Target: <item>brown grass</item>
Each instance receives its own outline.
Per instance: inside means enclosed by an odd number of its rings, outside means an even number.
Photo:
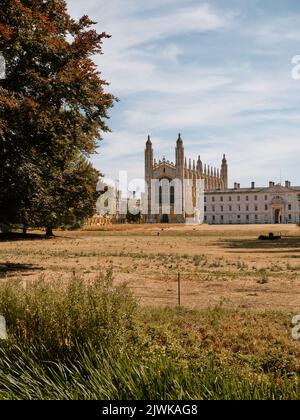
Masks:
[[[112,266],[116,283],[126,282],[143,305],[177,305],[177,272],[181,273],[182,304],[187,307],[203,308],[222,303],[226,307],[263,310],[267,309],[298,313],[300,304],[300,229],[293,225],[230,226],[154,225],[121,225],[105,227],[103,231],[55,232],[60,236],[50,240],[26,240],[0,242],[0,279],[6,277],[21,277],[25,279],[33,279],[42,276],[48,279],[67,278],[75,271],[89,278],[94,276],[101,268]],[[277,242],[257,241],[258,236],[271,232],[283,234],[283,239]]]

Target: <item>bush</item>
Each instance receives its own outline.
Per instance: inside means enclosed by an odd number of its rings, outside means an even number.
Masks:
[[[252,334],[245,334],[245,325],[241,323],[245,314],[239,312],[234,324],[234,313],[220,306],[199,313],[183,308],[150,309],[149,313],[144,308],[138,315],[136,303],[126,286],[114,286],[110,270],[94,279],[88,280],[75,275],[68,280],[47,282],[43,279],[36,281],[7,280],[0,284],[0,314],[6,317],[9,340],[0,340],[0,399],[171,399],[300,399],[299,369],[294,357],[289,355],[289,348],[281,354],[280,350],[271,352],[273,342],[269,340],[263,353],[247,349]],[[238,345],[239,350],[234,350],[231,340]],[[277,333],[274,337],[278,343]]]
[[[28,346],[35,346],[52,351],[69,350],[76,344],[80,346],[88,342],[97,348],[101,346],[114,346],[128,342],[130,336],[134,331],[134,319],[136,304],[129,290],[124,286],[113,286],[112,273],[110,269],[106,274],[99,274],[97,278],[90,280],[75,275],[67,281],[59,280],[48,282],[41,278],[37,281],[24,282],[20,280],[8,280],[0,284],[0,314],[4,316],[6,320],[9,339],[18,344]]]

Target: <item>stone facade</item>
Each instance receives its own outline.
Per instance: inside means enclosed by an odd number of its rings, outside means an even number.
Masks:
[[[220,191],[208,192],[205,194],[204,215],[205,213],[204,221],[210,224],[263,224],[300,223],[300,204],[298,198],[300,191],[300,187],[292,187],[289,181],[286,181],[284,186],[270,182],[268,187],[255,187],[254,183],[248,188],[240,188],[239,184],[235,184],[235,187],[226,191]]]
[[[146,143],[145,156],[145,195],[143,199],[146,208],[145,221],[149,223],[158,223],[162,222],[179,223],[183,223],[188,219],[196,221],[195,217],[195,212],[189,213],[186,205],[185,196],[185,181],[191,185],[193,206],[197,211],[197,206],[196,187],[197,181],[202,180],[205,191],[209,192],[216,191],[223,191],[227,190],[228,180],[228,170],[226,158],[224,154],[220,168],[214,168],[202,163],[199,155],[197,161],[189,159],[188,164],[184,152],[183,141],[179,133],[176,144],[175,151],[175,163],[169,161],[164,158],[158,162],[154,159],[152,143],[149,136]],[[159,180],[162,184],[165,182],[169,183],[169,201],[170,207],[169,212],[164,211],[163,200],[161,196],[161,191],[153,191],[152,180]],[[173,209],[181,205],[182,211],[180,215]],[[178,190],[174,180],[180,181],[180,190]],[[157,211],[153,212],[153,206],[157,205]]]
[[[159,223],[163,222],[176,223],[183,223],[189,220],[198,223],[199,221],[194,214],[189,214],[186,210],[184,179],[190,184],[194,192],[197,181],[202,180],[204,189],[204,201],[203,208],[199,209],[195,195],[193,195],[193,205],[196,210],[203,210],[204,216],[203,221],[210,224],[247,224],[300,223],[300,204],[298,198],[300,187],[292,186],[290,182],[286,181],[284,186],[270,182],[267,187],[256,187],[253,181],[250,188],[241,188],[239,183],[235,183],[233,188],[228,188],[228,164],[224,154],[220,169],[214,168],[203,164],[199,156],[197,162],[186,159],[182,140],[180,133],[176,142],[175,155],[175,163],[169,161],[164,158],[158,162],[154,159],[152,143],[149,136],[146,143],[145,156],[145,194],[143,198],[144,208],[144,221],[148,223]],[[166,199],[170,205],[169,212],[165,211],[164,202],[161,191],[153,191],[152,180],[158,180],[162,186],[166,182],[168,193]],[[174,184],[174,180],[180,180],[182,186],[179,191]],[[182,208],[181,214],[177,214],[174,210],[179,203]],[[153,202],[156,206],[157,211],[153,212]]]

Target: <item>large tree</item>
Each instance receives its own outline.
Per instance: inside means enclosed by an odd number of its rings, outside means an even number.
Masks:
[[[83,155],[88,156],[94,152],[103,133],[109,130],[107,124],[108,110],[113,104],[115,98],[105,90],[107,83],[103,80],[93,59],[94,55],[102,53],[101,47],[103,39],[109,36],[104,33],[97,33],[93,27],[94,23],[86,15],[76,21],[68,15],[65,0],[2,0],[0,19],[0,51],[6,60],[6,78],[0,81],[0,223],[19,223],[30,225],[43,222],[44,227],[52,227],[53,199],[47,195],[56,193],[55,201],[64,201],[65,188],[59,188],[59,179],[62,187],[68,169],[75,156],[80,160]],[[64,208],[57,217],[62,219],[66,213]],[[36,213],[38,208],[43,208],[43,217]],[[88,177],[93,177],[93,172],[91,167],[89,171]],[[50,218],[47,223],[47,210]],[[56,188],[52,188],[56,182]]]
[[[31,208],[33,217],[36,217],[35,224],[39,226],[47,226],[47,235],[52,235],[52,229],[64,226],[75,227],[79,227],[86,218],[95,214],[98,193],[96,189],[100,173],[92,167],[91,163],[83,156],[76,153],[73,157],[70,157],[63,171],[59,169],[55,170],[49,167],[49,175],[42,184],[41,191],[41,196]]]

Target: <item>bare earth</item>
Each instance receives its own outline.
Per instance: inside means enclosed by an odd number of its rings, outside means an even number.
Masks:
[[[75,274],[94,278],[98,272],[111,266],[113,267],[115,283],[126,282],[143,305],[177,305],[177,276],[179,271],[181,276],[181,301],[183,305],[191,307],[204,307],[222,304],[227,307],[280,310],[293,313],[300,312],[300,228],[293,225],[227,226],[127,225],[125,226],[112,226],[102,231],[55,232],[59,236],[54,239],[44,239],[0,242],[0,279],[18,277],[29,280],[42,276],[49,280],[60,277],[62,280]],[[278,241],[257,241],[258,235],[270,233],[282,234],[283,238]]]

